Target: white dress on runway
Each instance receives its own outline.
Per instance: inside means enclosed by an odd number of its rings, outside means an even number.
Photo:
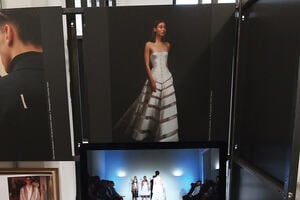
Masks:
[[[140,195],[143,196],[149,196],[150,194],[149,185],[148,181],[142,181],[141,190]]]
[[[150,86],[149,80],[146,81],[141,93],[134,103],[131,106],[114,128],[119,126],[123,123],[127,123],[127,125],[123,127],[125,134],[129,135],[134,141],[145,141],[168,142],[174,142],[178,141],[178,128],[177,111],[175,91],[173,84],[173,78],[167,66],[168,52],[153,52],[150,57],[150,59],[152,66],[152,76],[156,83],[157,90],[153,92]]]
[[[157,176],[153,178],[153,185],[152,194],[153,192],[152,199],[150,200],[166,200],[165,192],[164,189],[161,177],[158,174]]]

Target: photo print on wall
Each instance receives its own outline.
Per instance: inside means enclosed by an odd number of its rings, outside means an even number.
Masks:
[[[171,6],[121,7],[109,9],[95,8],[85,9],[85,36],[83,40],[84,56],[86,97],[88,102],[89,136],[90,142],[169,142],[203,140],[207,140],[209,132],[210,74],[210,64],[211,6],[200,6],[176,7]],[[96,17],[99,21],[94,20]]]
[[[0,24],[1,28],[0,37],[0,53],[2,64],[2,72],[0,78],[0,131],[1,135],[0,150],[0,160],[56,160],[57,149],[63,148],[65,153],[59,155],[69,160],[71,156],[70,149],[70,140],[62,147],[58,147],[58,139],[69,139],[69,124],[65,75],[64,51],[62,30],[61,11],[59,8],[27,8],[25,9],[2,9],[0,12]],[[51,35],[51,45],[49,41],[49,34],[52,28],[58,32]],[[45,14],[50,14],[51,22],[46,18]],[[58,106],[60,110],[60,114],[56,113]],[[57,95],[54,97],[54,90]],[[58,84],[60,88],[55,87]]]

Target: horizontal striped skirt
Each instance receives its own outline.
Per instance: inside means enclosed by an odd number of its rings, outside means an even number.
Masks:
[[[161,142],[174,142],[178,141],[178,128],[177,111],[175,91],[172,77],[169,77],[166,81],[162,82],[156,82],[157,90],[154,92],[152,91],[148,80],[146,82],[139,96],[120,120],[117,125],[121,123],[127,123],[127,126],[121,125],[124,127],[124,134],[126,134],[136,141],[142,141],[147,140],[148,142],[150,137],[152,141]]]

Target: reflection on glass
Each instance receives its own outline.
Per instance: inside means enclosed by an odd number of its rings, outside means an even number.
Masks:
[[[177,0],[176,3],[177,5],[181,5],[194,4],[198,4],[198,0]]]
[[[218,0],[218,3],[235,3],[237,1],[235,0]]]
[[[81,0],[75,0],[75,7],[81,7]]]
[[[209,4],[213,2],[210,0],[202,0],[202,4]]]
[[[75,15],[76,19],[76,32],[77,36],[82,36],[83,35],[82,26],[82,15],[81,14],[77,14]]]
[[[172,0],[117,0],[116,2],[116,6],[132,6],[149,5],[172,5]]]

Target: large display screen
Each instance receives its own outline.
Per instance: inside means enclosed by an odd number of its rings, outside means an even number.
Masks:
[[[140,198],[165,199],[180,200],[183,198],[188,198],[190,194],[195,198],[199,198],[209,197],[214,200],[225,199],[224,195],[225,185],[225,170],[224,150],[222,144],[218,143],[149,143],[138,145],[118,144],[97,145],[85,145],[81,147],[82,193],[84,199],[92,199],[93,197],[104,198],[115,198],[109,196],[107,190],[113,189],[116,195],[123,199]],[[197,185],[199,190],[194,191]]]

